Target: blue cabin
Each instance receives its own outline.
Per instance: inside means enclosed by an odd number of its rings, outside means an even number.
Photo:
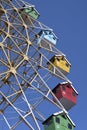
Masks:
[[[43,42],[43,43],[47,42],[53,44],[54,46],[55,44],[56,46],[57,38],[54,33],[50,30],[42,30],[38,33],[37,42],[38,44]]]

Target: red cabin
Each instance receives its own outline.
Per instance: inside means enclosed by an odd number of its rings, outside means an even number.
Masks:
[[[76,100],[78,95],[78,93],[71,84],[67,82],[62,82],[64,83],[59,83],[52,91],[57,98],[59,100],[66,110],[68,110],[76,104]],[[54,98],[53,100],[56,102],[56,101]]]

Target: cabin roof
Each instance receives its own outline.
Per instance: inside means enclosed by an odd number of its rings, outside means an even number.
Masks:
[[[64,58],[69,64],[71,67],[71,64],[67,59],[65,55],[55,55],[55,57],[59,56],[60,57],[64,56]]]
[[[63,82],[59,84],[65,84],[69,83],[74,91],[75,91],[77,95],[78,93],[74,87],[73,87],[72,83],[67,82]]]
[[[71,67],[71,63],[67,60],[65,55],[55,55],[50,59],[51,62],[54,58],[55,57],[62,57],[63,56],[64,58]]]
[[[66,115],[68,119],[75,128],[75,125],[73,121],[71,119],[68,114],[67,114],[62,111],[59,112],[55,113],[54,113],[47,119],[42,123],[45,124],[48,120],[54,116],[62,115]]]
[[[42,31],[49,31],[53,34],[56,39],[58,39],[58,38],[53,31],[53,29],[49,30],[51,29],[41,29],[40,33]]]
[[[73,121],[71,119],[68,114],[67,114],[62,111],[59,112],[55,113],[54,112],[53,116],[62,115],[62,114],[66,115],[69,120],[74,127],[75,127],[75,125]]]
[[[78,95],[78,93],[74,87],[73,87],[72,83],[66,82],[61,82],[63,83],[59,83],[55,88],[52,89],[53,92],[58,86],[59,88],[59,85],[69,84],[67,83],[71,84],[70,85],[77,95]]]
[[[38,15],[40,15],[38,11],[35,9],[35,5],[25,5],[20,9],[24,9],[28,8],[33,7],[35,11],[36,11]]]

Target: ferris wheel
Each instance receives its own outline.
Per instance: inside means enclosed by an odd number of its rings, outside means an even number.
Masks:
[[[24,128],[32,130],[42,130],[41,125],[43,121],[47,118],[45,113],[49,113],[51,109],[56,107],[56,110],[60,110],[67,115],[67,110],[69,110],[72,106],[76,104],[76,98],[78,94],[72,85],[71,81],[65,76],[70,72],[71,65],[64,54],[55,47],[58,40],[57,36],[54,34],[53,30],[42,23],[38,21],[39,15],[40,16],[39,12],[35,8],[35,6],[24,1],[20,0],[0,0],[0,129],[12,130],[17,129],[25,127]],[[62,85],[64,90],[64,85],[72,89],[75,100],[72,101],[72,103],[64,100],[64,99],[60,100],[56,94],[56,89],[59,93],[59,89],[57,87]],[[52,83],[55,82],[56,78],[57,83],[62,81],[64,83],[61,83],[55,87]]]

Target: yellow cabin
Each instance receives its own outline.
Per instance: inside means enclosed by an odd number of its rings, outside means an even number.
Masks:
[[[50,60],[51,63],[56,67],[65,75],[69,73],[70,71],[71,64],[70,64],[64,55],[54,55]],[[49,71],[50,69],[52,71],[53,70],[53,66],[49,63],[48,64]]]

